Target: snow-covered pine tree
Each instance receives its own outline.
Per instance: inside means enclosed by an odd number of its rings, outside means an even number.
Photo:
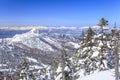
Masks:
[[[97,67],[96,66],[96,60],[97,62],[96,58],[96,54],[98,53],[94,53],[95,51],[95,47],[96,49],[95,45],[96,47],[95,42],[96,42],[94,36],[94,32],[91,27],[90,27],[87,32],[85,36],[84,37],[84,41],[81,40],[79,44],[80,46],[76,51],[74,55],[73,56],[72,61],[74,64],[75,79],[76,79],[81,76],[90,74],[90,73],[94,72],[94,69],[95,71]]]
[[[103,33],[98,33],[94,34],[94,32],[90,27],[84,37],[81,37],[85,39],[84,40],[83,42],[81,38],[81,41],[79,43],[80,46],[76,51],[72,58],[72,63],[73,61],[74,67],[75,77],[77,78],[84,75],[87,75],[94,72],[96,70],[101,71],[99,70],[104,70],[108,69],[107,62],[108,64],[107,59],[109,53],[113,54],[112,53],[112,48],[110,44],[111,42],[111,38],[110,40],[111,36],[109,32],[108,34],[106,29],[106,33],[103,28]],[[102,37],[104,38],[101,38]]]
[[[120,35],[116,27],[116,23],[113,30],[113,44],[114,42],[113,46],[114,45],[113,49],[114,57],[114,63],[115,65],[114,64],[115,72],[115,80],[119,80],[119,51],[118,53],[119,47],[119,35]]]
[[[102,42],[103,40],[104,28],[104,27],[108,25],[108,21],[106,19],[102,18],[101,18],[98,25],[99,25],[101,29],[100,32],[102,34],[101,36],[102,40],[101,38]]]
[[[116,28],[116,24],[113,29],[112,28],[108,38],[109,44],[108,42],[109,46],[109,51],[107,57],[107,64],[108,68],[112,69],[112,67],[113,69],[115,65],[113,64],[115,64],[114,59],[114,47],[115,47],[114,43],[115,35],[114,35]]]
[[[24,60],[21,65],[20,76],[20,80],[29,80],[29,75],[28,71],[29,69],[29,65],[27,61],[25,60]]]
[[[96,39],[94,38],[94,34],[95,35],[93,30],[91,29],[93,28],[89,28],[86,34],[85,41],[86,42],[82,45],[80,46],[83,47],[83,51],[82,51],[80,59],[81,58],[82,59],[84,64],[83,63],[84,72],[85,70],[84,75],[89,74],[93,72],[94,72],[94,69],[95,71],[97,67],[96,64],[97,59],[96,58],[97,53],[95,52],[96,44],[95,46]]]
[[[55,70],[53,65],[49,65],[46,67],[45,74],[45,80],[55,80],[54,75],[55,77]]]
[[[57,75],[55,79],[56,80],[73,80],[73,76],[72,78],[73,74],[73,70],[72,69],[73,67],[70,60],[70,56],[66,53],[67,51],[63,48],[66,46],[62,45],[63,49],[61,51],[61,59],[59,65],[58,63],[58,67],[56,71],[56,75]]]
[[[58,75],[57,72],[58,66],[59,68],[59,63],[58,59],[54,58],[53,62],[50,63],[51,69],[50,67],[51,71],[50,69],[51,73],[50,76],[51,74],[51,80],[55,80]]]
[[[97,44],[98,42],[98,47],[97,45],[99,54],[98,57],[98,70],[104,70],[108,68],[107,65],[107,61],[106,60],[108,55],[109,49],[112,47],[109,46],[109,42],[110,42],[108,38],[107,39],[108,35],[107,30],[103,29],[108,25],[108,21],[106,19],[102,18],[101,19],[98,25],[101,27],[100,30],[99,34],[96,36],[99,38]]]

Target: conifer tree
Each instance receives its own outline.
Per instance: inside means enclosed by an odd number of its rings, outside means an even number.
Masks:
[[[113,35],[114,47],[113,54],[114,52],[114,57],[115,67],[114,65],[115,69],[115,80],[119,80],[119,52],[118,54],[119,46],[119,33],[116,28],[116,22],[113,30]]]
[[[99,59],[99,63],[98,67],[99,65],[99,70],[103,70],[107,68],[106,64],[107,54],[108,56],[108,51],[109,49],[107,44],[109,44],[107,42],[109,41],[105,39],[107,39],[107,36],[104,31],[103,27],[106,27],[108,25],[108,21],[106,19],[102,18],[101,19],[98,25],[101,27],[101,32],[98,34],[100,34],[98,42],[99,41],[98,45],[99,43],[98,47],[100,47],[99,52],[98,61]]]
[[[108,25],[108,21],[106,19],[102,18],[101,17],[99,24],[98,24],[101,28],[100,34],[102,35],[101,37],[102,43],[103,41],[103,37],[104,31],[103,27],[104,27]]]
[[[93,32],[92,28],[89,28],[85,36],[84,35],[84,40],[86,41],[82,42],[84,41],[80,41],[79,45],[80,43],[80,47],[78,48],[73,56],[73,58],[74,62],[73,60],[75,68],[74,71],[76,73],[78,73],[79,70],[79,73],[82,73],[75,76],[76,78],[82,76],[84,74],[85,75],[89,74],[95,70],[96,68],[96,64],[95,66],[96,61],[96,57],[92,56],[94,55],[94,51],[93,48],[95,45],[94,40],[95,42],[94,37],[94,30]]]
[[[66,49],[65,51],[65,47],[66,46],[62,45],[63,49],[61,51],[61,61],[58,65],[58,69],[56,70],[58,77],[57,75],[56,80],[73,80],[72,76],[73,74],[73,72],[72,67],[73,69],[71,62],[69,54],[68,56]]]
[[[29,71],[29,65],[27,61],[25,59],[21,65],[20,76],[20,78],[24,80],[28,80],[29,78],[28,69]]]
[[[87,32],[86,41],[91,41],[92,37],[93,39],[94,34],[93,30],[91,28],[90,26]]]

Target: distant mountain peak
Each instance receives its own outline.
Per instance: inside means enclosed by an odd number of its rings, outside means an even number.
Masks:
[[[34,28],[32,29],[31,29],[30,33],[35,34],[39,34],[39,30],[35,28]]]

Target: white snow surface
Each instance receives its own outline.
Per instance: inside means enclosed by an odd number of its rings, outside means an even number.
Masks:
[[[101,40],[99,44],[100,47],[104,45],[103,44]]]
[[[0,68],[2,66],[7,66],[7,64],[0,64]]]
[[[62,72],[62,68],[61,67],[57,67],[59,68],[55,71],[58,73]]]
[[[72,46],[77,49],[77,48],[81,47],[76,43],[72,42],[68,42],[64,45],[68,45]]]
[[[99,55],[99,51],[95,51],[91,57],[93,57],[93,58],[98,56]]]
[[[114,70],[108,70],[106,71],[96,72],[93,74],[79,78],[78,80],[115,80],[114,74]]]
[[[33,65],[29,67],[32,69],[42,69],[43,67],[37,65]]]
[[[38,63],[38,62],[35,58],[27,57],[25,58],[32,62]]]

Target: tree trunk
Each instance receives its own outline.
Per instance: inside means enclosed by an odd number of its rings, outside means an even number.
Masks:
[[[115,45],[114,43],[115,48],[114,50],[115,60],[114,58],[115,62],[115,80],[119,80],[119,60],[118,47],[118,40],[115,40]]]
[[[61,61],[62,67],[62,80],[65,80],[65,71],[64,70],[65,66],[65,62],[64,57],[65,59],[65,53],[63,49],[61,52],[61,57],[62,61],[61,59],[62,63]]]

